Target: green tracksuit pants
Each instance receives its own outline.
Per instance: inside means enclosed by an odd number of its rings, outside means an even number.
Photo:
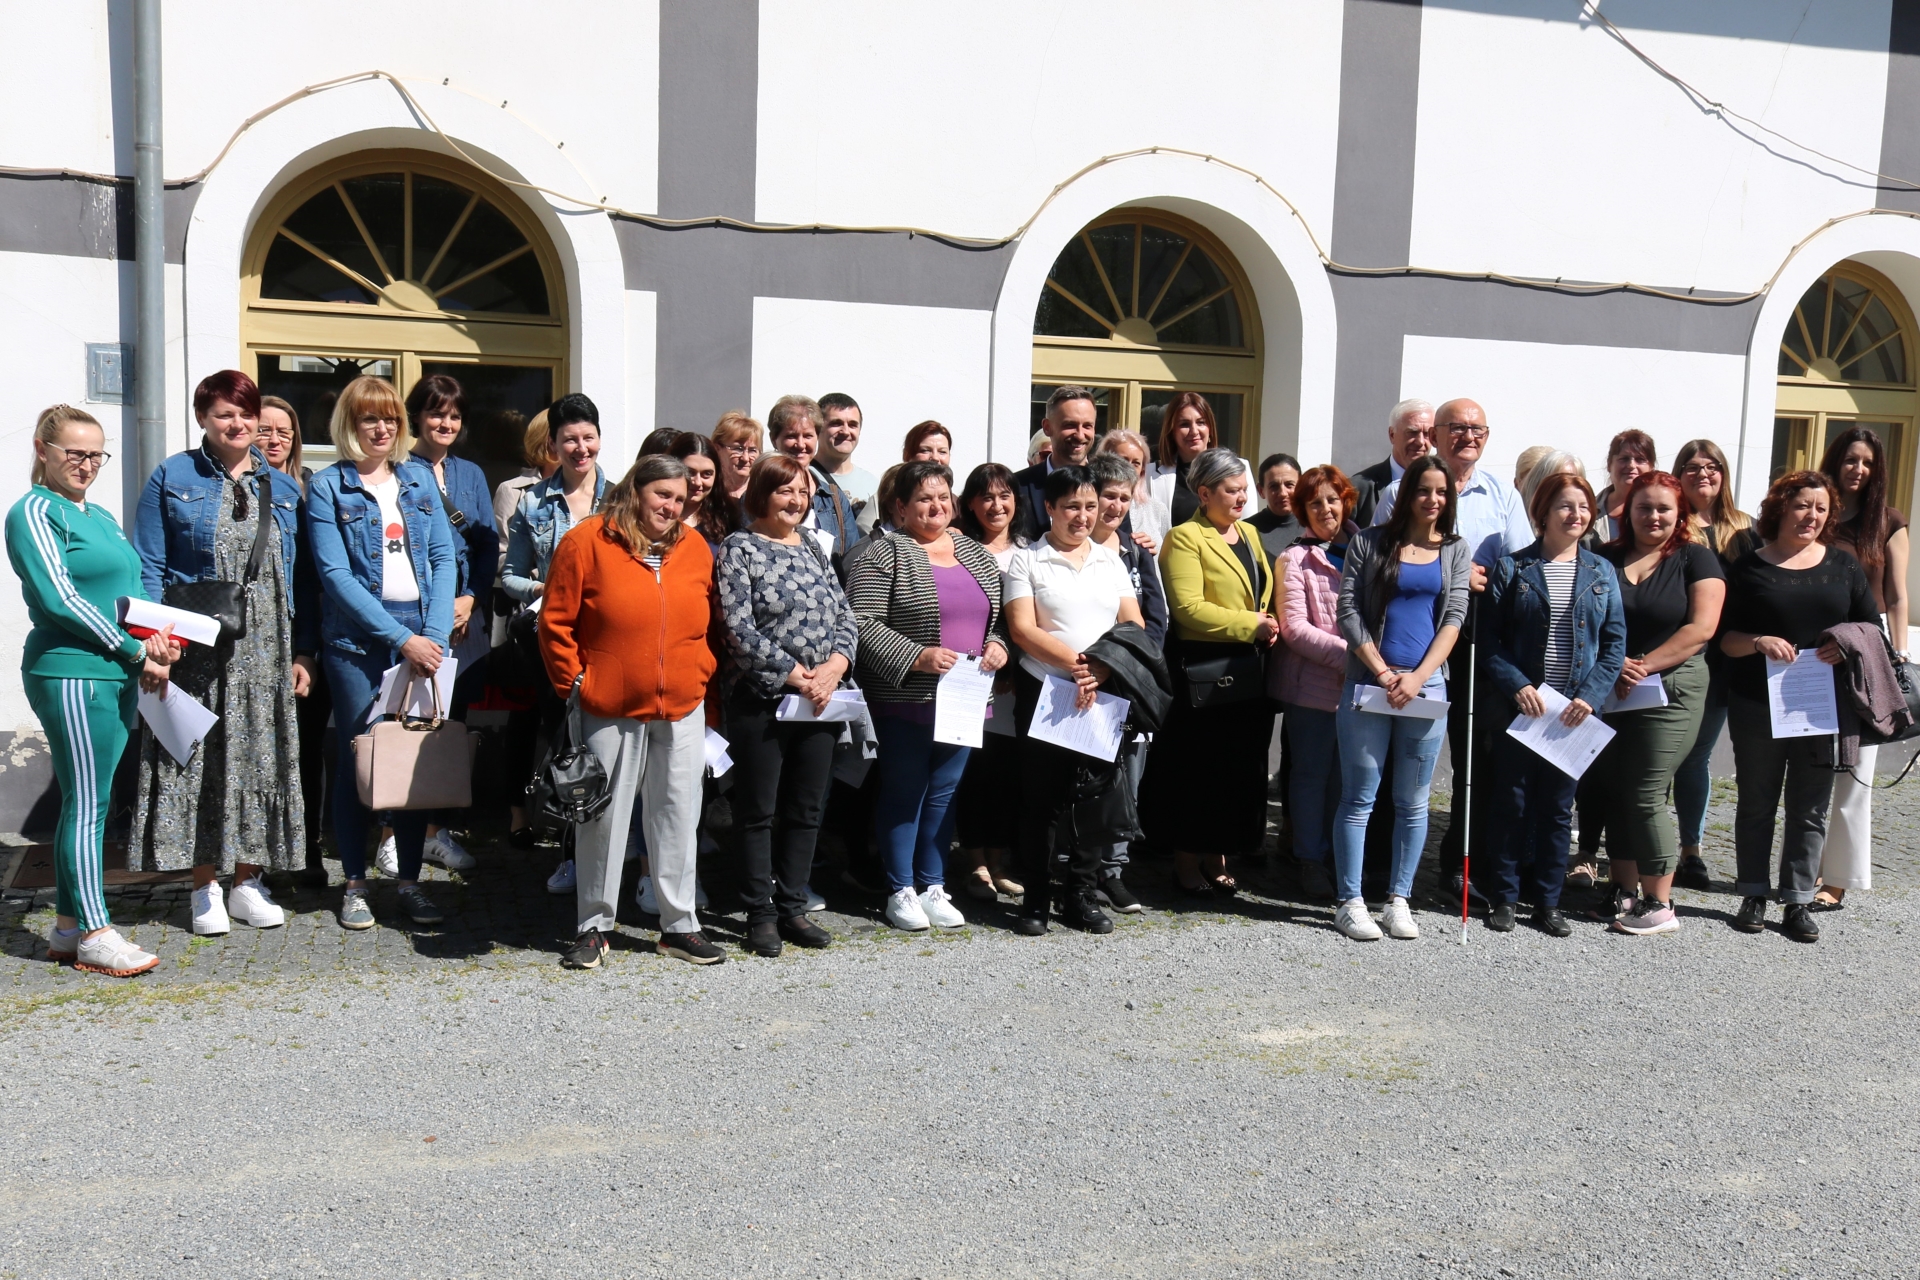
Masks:
[[[54,843],[58,915],[76,918],[83,932],[112,924],[104,895],[104,837],[114,774],[133,728],[137,699],[137,681],[131,676],[116,680],[51,678],[22,675],[27,697],[48,739],[60,795],[60,806]]]

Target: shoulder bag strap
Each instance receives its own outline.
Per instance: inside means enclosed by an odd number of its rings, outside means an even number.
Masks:
[[[263,565],[266,551],[269,526],[273,523],[271,511],[271,485],[270,468],[263,465],[260,469],[259,519],[245,574],[245,582],[251,584],[258,576]]]

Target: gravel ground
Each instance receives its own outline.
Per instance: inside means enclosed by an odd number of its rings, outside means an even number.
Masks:
[[[181,910],[156,896],[140,929],[176,960],[148,979],[119,983],[58,971],[18,949],[44,909],[16,902],[11,959],[0,958],[0,1202],[0,1276],[466,1275],[1137,1276],[1910,1276],[1920,1269],[1920,1234],[1910,1210],[1920,1150],[1913,1040],[1920,989],[1905,850],[1919,826],[1920,786],[1882,797],[1883,887],[1829,916],[1817,947],[1730,930],[1731,893],[1682,894],[1683,932],[1632,940],[1584,923],[1564,942],[1523,928],[1503,937],[1422,911],[1419,942],[1352,944],[1331,931],[1329,914],[1248,868],[1257,892],[1230,906],[1176,900],[1157,869],[1139,874],[1153,909],[1106,937],[1010,935],[1001,910],[958,932],[910,937],[871,927],[869,908],[837,901],[835,949],[698,969],[652,955],[639,928],[596,974],[558,970],[551,939],[488,948],[378,928],[365,955],[345,949],[316,906],[286,930],[195,944],[180,941]],[[445,888],[507,935],[484,867],[472,885]],[[1732,870],[1719,831],[1715,869]]]

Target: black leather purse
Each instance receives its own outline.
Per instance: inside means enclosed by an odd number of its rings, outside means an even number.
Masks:
[[[611,804],[611,781],[601,763],[585,743],[579,724],[580,681],[576,681],[561,728],[548,754],[527,788],[530,809],[539,817],[556,824],[576,826],[594,820]]]
[[[1266,698],[1265,659],[1262,649],[1250,643],[1210,642],[1188,642],[1180,644],[1180,669],[1186,685],[1189,706],[1196,709],[1224,706]]]
[[[264,561],[269,527],[272,522],[270,506],[270,475],[265,467],[260,469],[259,519],[243,582],[208,580],[171,584],[163,590],[161,603],[214,618],[220,625],[219,642],[231,644],[247,634],[246,590],[258,576]]]

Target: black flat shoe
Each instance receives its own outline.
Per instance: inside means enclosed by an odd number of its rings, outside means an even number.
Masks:
[[[1711,875],[1707,866],[1700,856],[1689,856],[1682,859],[1674,877],[1674,886],[1699,891],[1710,891],[1712,887]]]
[[[770,921],[750,923],[744,947],[752,954],[765,958],[776,958],[782,953],[783,947],[780,933],[774,922]]]
[[[1535,926],[1543,932],[1555,937],[1563,938],[1571,936],[1573,930],[1560,908],[1555,907],[1539,907],[1534,911],[1532,919]]]
[[[1761,933],[1765,928],[1767,901],[1762,895],[1745,897],[1733,922],[1734,929],[1751,934]]]
[[[832,941],[831,933],[815,923],[806,915],[782,919],[778,923],[779,936],[801,947],[816,949],[828,947]]]
[[[1046,934],[1049,928],[1048,919],[1045,914],[1035,915],[1021,914],[1014,922],[1013,929],[1015,933],[1025,936],[1040,936]]]
[[[1516,912],[1515,903],[1503,903],[1496,904],[1488,911],[1487,928],[1497,932],[1511,932],[1516,926]]]

